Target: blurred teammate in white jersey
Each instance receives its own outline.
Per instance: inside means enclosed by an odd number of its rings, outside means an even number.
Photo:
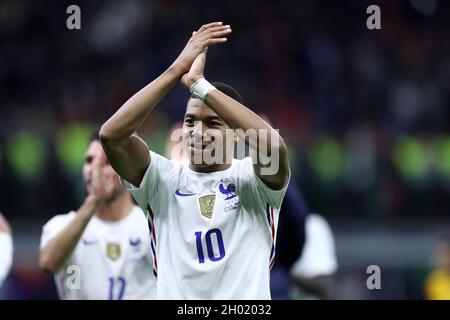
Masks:
[[[93,138],[87,151],[83,168],[83,176],[88,194],[79,210],[55,216],[44,226],[41,239],[40,252],[40,267],[54,274],[60,299],[107,299],[111,300],[132,299],[156,299],[156,279],[154,275],[148,225],[146,218],[141,209],[133,203],[131,195],[120,186],[117,175],[109,164],[98,138]]]
[[[217,22],[203,26],[193,34],[186,46],[174,63],[161,75],[127,101],[101,128],[100,137],[109,160],[140,206],[147,211],[151,226],[157,269],[157,293],[159,299],[270,299],[269,272],[275,257],[275,243],[278,214],[289,180],[290,172],[286,147],[278,133],[256,114],[244,106],[238,93],[232,87],[219,83],[211,84],[203,78],[207,47],[225,42],[231,31],[230,27]],[[159,101],[180,81],[193,93],[187,104],[182,133],[187,158],[186,162],[168,159],[151,151],[143,141],[133,134],[141,125]],[[239,160],[233,159],[233,144],[237,136],[259,155],[254,161],[249,157]],[[256,137],[245,136],[236,132],[227,137],[227,129],[242,129],[241,133],[253,130],[261,134]],[[262,160],[263,149],[270,152],[270,161],[264,164]],[[273,171],[269,170],[274,162],[276,167]]]
[[[0,288],[4,280],[7,276],[12,265],[13,255],[13,248],[12,235],[11,228],[9,224],[2,214],[0,212]]]

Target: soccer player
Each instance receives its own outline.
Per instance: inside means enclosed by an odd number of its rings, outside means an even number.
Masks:
[[[63,299],[107,299],[111,300],[132,299],[156,299],[156,279],[154,275],[147,219],[140,208],[133,203],[130,193],[121,187],[117,175],[108,162],[97,136],[91,141],[86,154],[83,169],[83,176],[88,195],[78,210],[53,217],[43,228],[40,250],[40,267],[54,274],[59,296]]]
[[[122,183],[129,189],[140,206],[148,212],[152,232],[151,237],[155,248],[157,272],[157,295],[159,299],[270,299],[269,278],[270,267],[274,264],[275,240],[279,209],[289,181],[290,172],[286,146],[279,134],[256,114],[244,106],[238,93],[229,86],[218,83],[213,86],[203,76],[207,47],[224,43],[231,32],[230,27],[217,22],[204,25],[192,35],[186,46],[178,57],[166,71],[132,97],[101,127],[100,136],[105,151],[113,167],[121,177]],[[133,134],[141,125],[157,104],[179,81],[192,92],[192,97],[188,100],[183,125],[183,139],[188,162],[170,160],[151,151],[143,141]],[[238,137],[258,153],[255,162],[250,156],[242,160],[230,159],[234,152],[226,152]],[[278,169],[271,173],[264,172],[270,167],[260,159],[264,147],[271,152],[270,159],[279,156]],[[254,138],[241,134],[229,136],[230,129],[241,129],[244,133],[252,129],[268,133],[257,136],[257,145]]]
[[[3,282],[7,275],[12,265],[13,255],[13,248],[12,235],[11,228],[4,216],[0,212],[0,288]]]

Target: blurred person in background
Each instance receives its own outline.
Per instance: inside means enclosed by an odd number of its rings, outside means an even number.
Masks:
[[[448,232],[443,236],[441,238],[436,245],[434,255],[434,268],[428,277],[425,284],[425,293],[426,299],[435,300],[450,300],[450,231],[446,231]]]
[[[0,288],[3,282],[7,276],[12,265],[13,257],[13,250],[12,231],[10,226],[4,216],[0,212]]]
[[[294,290],[293,298],[308,299],[329,299],[333,286],[333,279],[338,267],[337,262],[334,237],[330,226],[323,216],[315,213],[311,213],[307,216],[306,223],[306,239],[302,254],[291,269],[291,273],[295,287],[299,290]]]
[[[94,136],[86,153],[83,174],[87,195],[81,207],[75,211],[53,217],[43,228],[41,239],[39,264],[42,269],[54,274],[59,296],[63,299],[107,299],[111,300],[134,299],[154,299],[156,295],[156,279],[152,272],[151,246],[148,231],[147,220],[141,209],[134,204],[130,193],[121,187],[117,175],[109,164],[97,136]],[[75,273],[78,266],[80,273]],[[79,276],[78,281],[74,276]]]

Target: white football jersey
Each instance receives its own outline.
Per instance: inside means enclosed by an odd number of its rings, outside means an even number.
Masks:
[[[305,226],[306,232],[305,242],[302,255],[296,262],[291,269],[291,273],[306,278],[311,278],[326,275],[332,275],[336,272],[338,267],[333,233],[330,226],[323,216],[318,214],[310,213],[307,217]]]
[[[118,221],[111,222],[102,220],[95,216],[92,217],[74,251],[61,269],[55,276],[56,285],[61,299],[95,299],[102,300],[107,299],[111,300],[134,299],[156,299],[156,279],[153,273],[153,266],[150,246],[149,229],[146,218],[139,207],[133,205],[133,210],[124,218]],[[44,248],[53,237],[63,230],[77,214],[73,211],[67,214],[54,216],[43,228],[40,247]]]
[[[13,243],[11,234],[3,232],[0,231],[0,287],[1,287],[4,280],[8,274],[10,269],[12,265],[13,255]]]
[[[283,189],[276,191],[270,189],[255,175],[251,159],[235,160],[228,169],[210,173],[200,173],[192,171],[187,164],[176,160],[169,160],[151,151],[151,160],[140,186],[136,188],[121,178],[121,183],[131,192],[140,206],[147,211],[152,233],[151,238],[155,270],[157,274],[157,299],[270,299],[269,279],[270,269],[274,262],[276,232],[278,220],[278,211],[287,188],[287,182]]]

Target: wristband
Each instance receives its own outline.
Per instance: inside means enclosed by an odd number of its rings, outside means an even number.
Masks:
[[[190,87],[190,91],[192,95],[196,98],[201,99],[199,100],[204,101],[208,94],[208,93],[217,88],[212,85],[205,79],[204,78],[200,78]]]

